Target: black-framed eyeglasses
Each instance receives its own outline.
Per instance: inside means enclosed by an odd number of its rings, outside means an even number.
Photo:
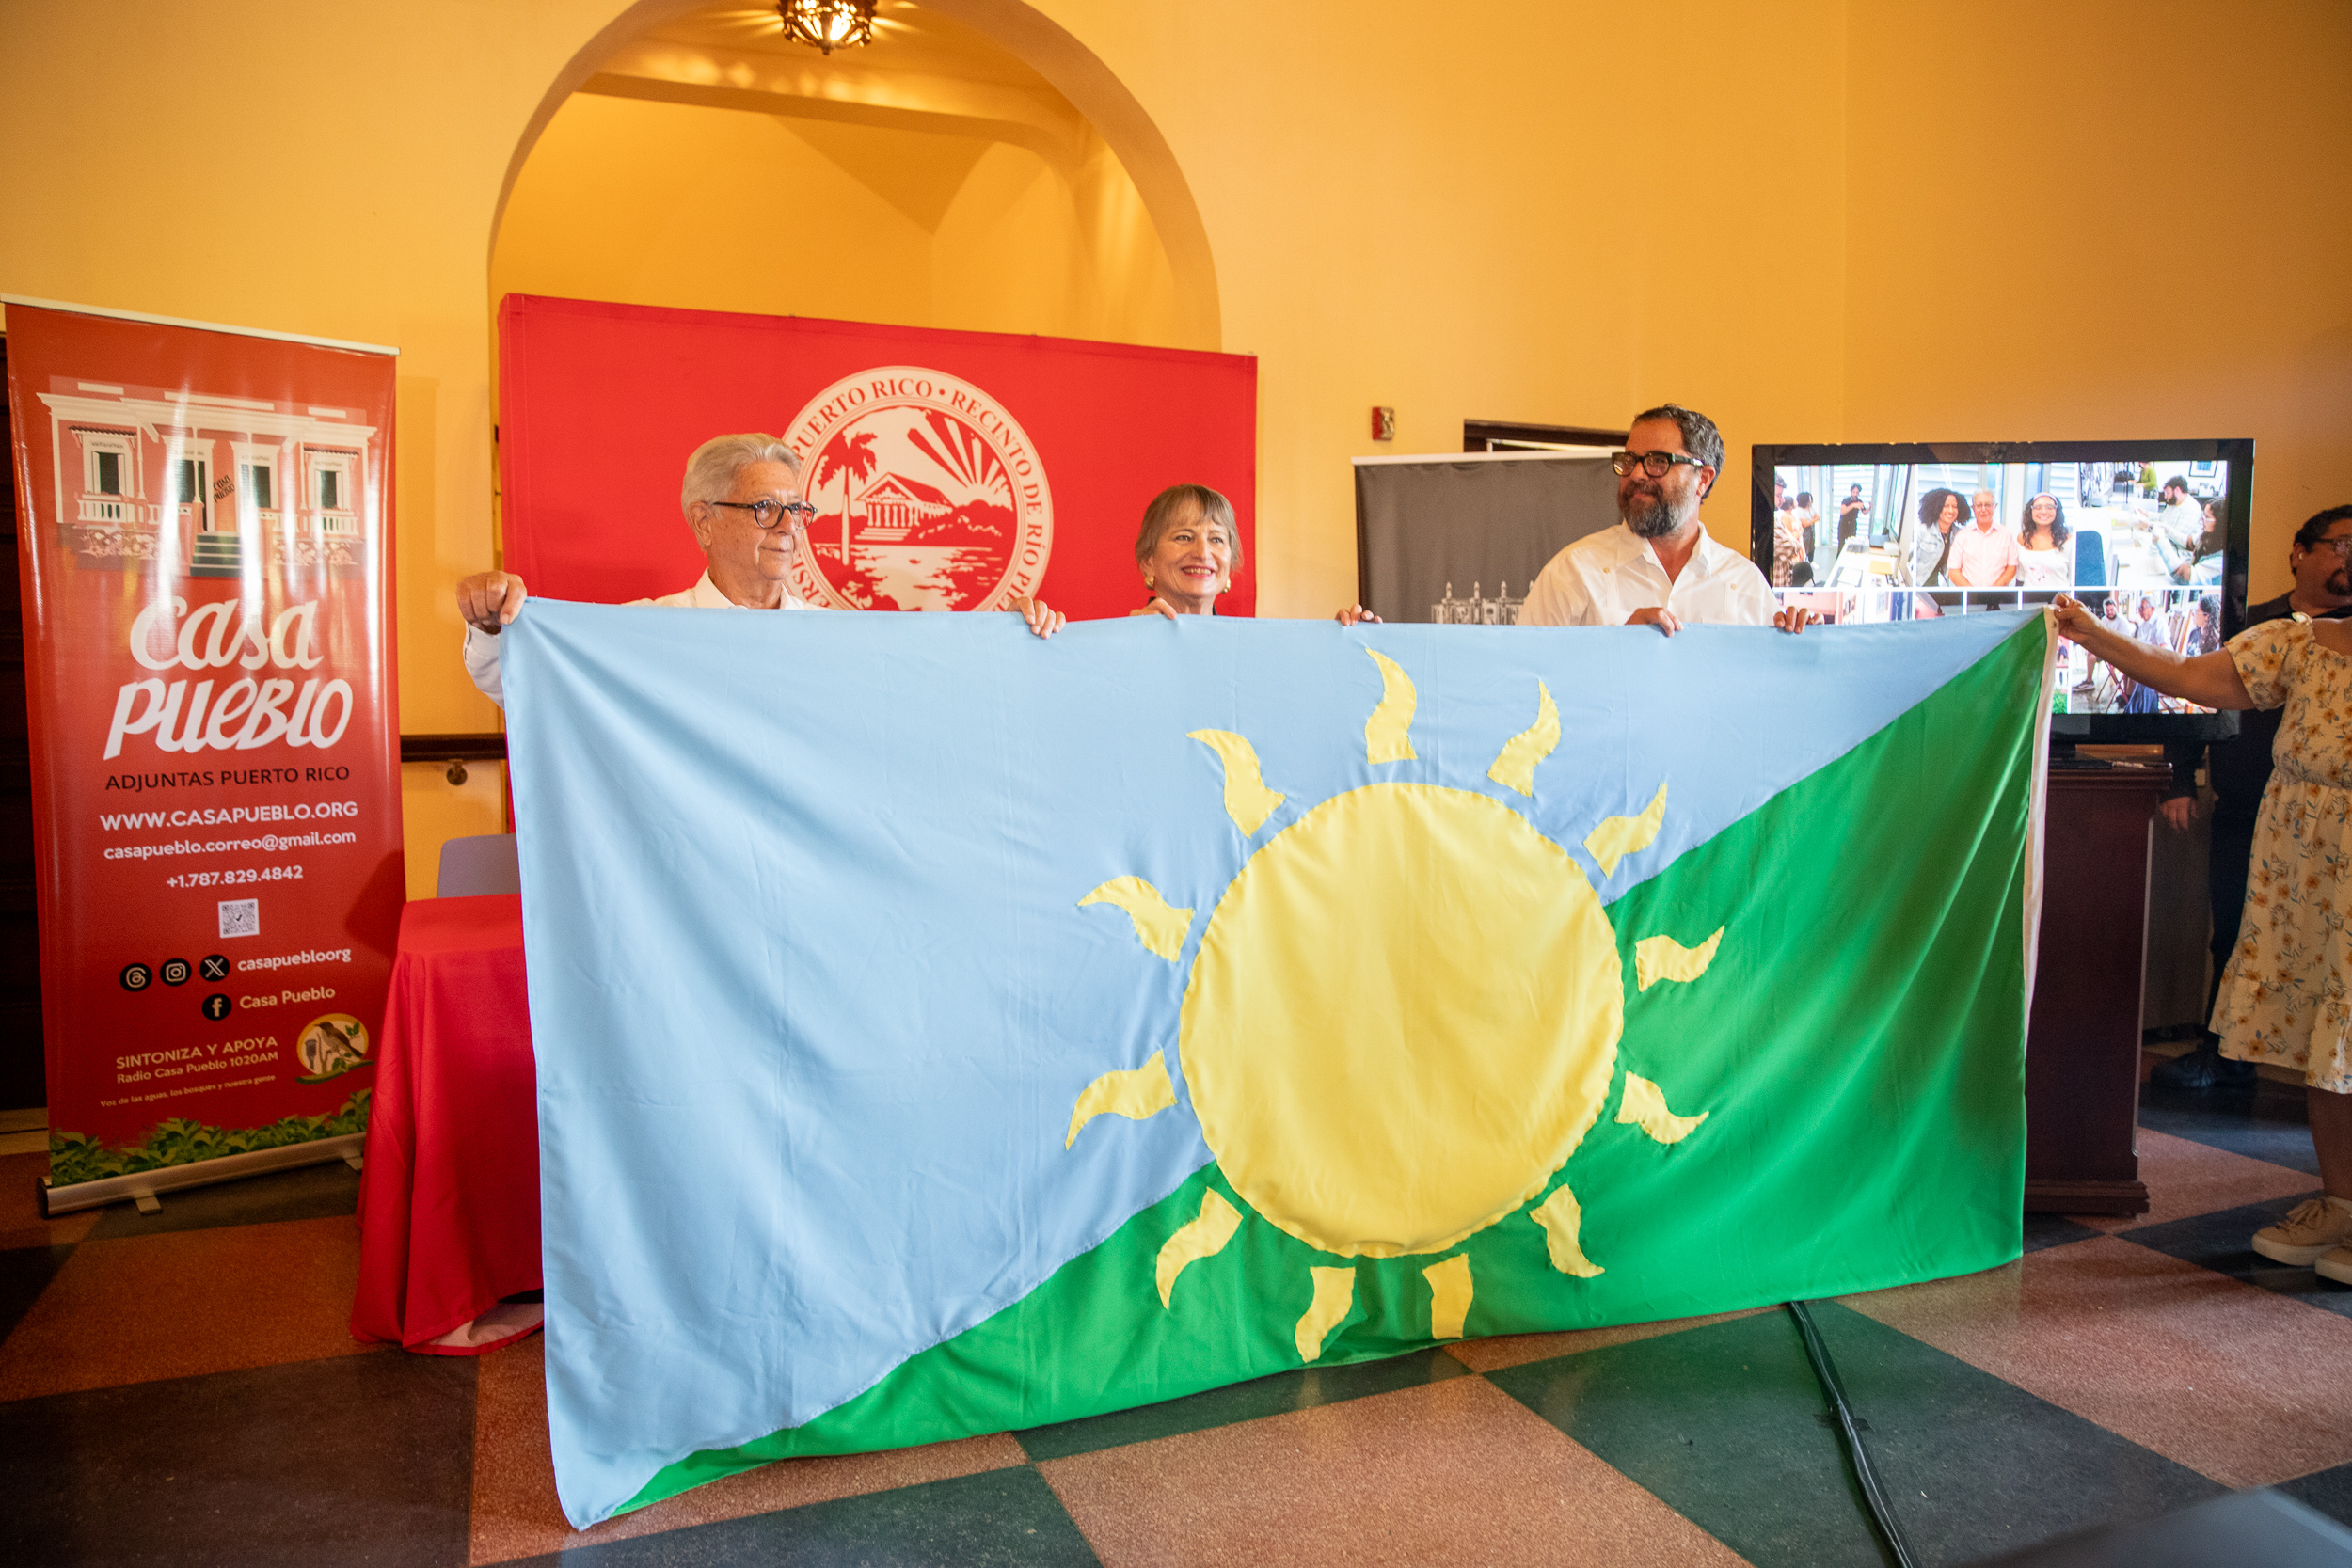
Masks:
[[[1645,453],[1620,451],[1613,453],[1610,460],[1613,470],[1618,477],[1629,477],[1637,466],[1651,478],[1662,478],[1676,466],[1707,467],[1702,461],[1690,455],[1661,451],[1653,451]]]
[[[2312,549],[2325,547],[2334,550],[2340,558],[2352,559],[2352,535],[2321,538],[2313,543]]]
[[[789,518],[789,527],[795,531],[804,531],[817,515],[817,508],[803,501],[778,502],[765,498],[754,502],[746,503],[720,500],[707,504],[752,512],[755,526],[768,531]]]

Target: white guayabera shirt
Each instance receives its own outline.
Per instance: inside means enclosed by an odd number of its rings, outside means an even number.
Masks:
[[[501,638],[481,632],[469,624],[466,628],[462,652],[466,668],[478,689],[495,704],[503,706],[499,648]],[[632,604],[701,609],[729,609],[747,608],[737,606],[717,588],[707,570],[690,589],[657,598],[628,601]],[[793,595],[787,588],[779,609],[811,610],[819,608]]]
[[[1638,609],[1666,608],[1685,624],[1769,625],[1778,606],[1765,577],[1747,558],[1717,543],[1702,530],[1696,549],[1679,576],[1670,582],[1649,542],[1622,523],[1566,546],[1547,564],[1529,592],[1518,623],[1523,626],[1623,626]]]

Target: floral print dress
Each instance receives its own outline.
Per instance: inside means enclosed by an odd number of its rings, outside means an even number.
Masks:
[[[2319,644],[2311,623],[2298,618],[2266,623],[2233,638],[2227,649],[2256,707],[2284,709],[2274,751],[2274,769],[2260,808],[2239,940],[2225,969],[2211,1022],[2225,1056],[2302,1069],[2310,1085],[2336,1093],[2352,1092],[2352,1004],[2346,1001],[2352,957],[2345,923],[2352,897],[2346,873],[2352,872],[2352,657]]]

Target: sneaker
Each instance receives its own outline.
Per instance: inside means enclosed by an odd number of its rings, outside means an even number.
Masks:
[[[2352,1285],[2352,1245],[2339,1245],[2322,1256],[2315,1261],[2314,1268],[2320,1276],[2341,1284]]]
[[[2352,1275],[2352,1248],[2344,1244],[2352,1240],[2352,1200],[2325,1196],[2307,1200],[2278,1224],[2257,1231],[2251,1241],[2252,1249],[2265,1258],[2290,1265],[2314,1265],[2323,1256],[2331,1253],[2343,1254],[2347,1275]]]

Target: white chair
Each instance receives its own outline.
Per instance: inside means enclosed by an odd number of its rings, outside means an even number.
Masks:
[[[437,882],[437,896],[445,897],[520,893],[519,868],[516,835],[510,833],[452,838],[441,848]]]

